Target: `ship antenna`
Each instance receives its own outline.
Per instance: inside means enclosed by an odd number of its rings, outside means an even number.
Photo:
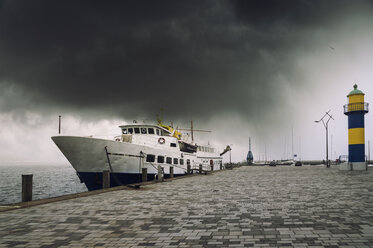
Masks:
[[[59,135],[61,132],[61,115],[59,115]]]
[[[193,122],[191,119],[191,132],[192,144],[194,142],[194,138],[193,129]]]

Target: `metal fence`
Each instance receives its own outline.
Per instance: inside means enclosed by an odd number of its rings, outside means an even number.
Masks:
[[[369,103],[365,102],[360,102],[362,103],[352,103],[344,105],[344,112],[345,114],[349,112],[358,111],[362,111],[367,113],[368,111]]]

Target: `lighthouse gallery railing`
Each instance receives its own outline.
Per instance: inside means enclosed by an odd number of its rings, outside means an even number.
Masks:
[[[369,103],[365,102],[360,102],[362,103],[352,103],[344,105],[344,114],[345,114],[349,112],[357,111],[361,111],[368,112]]]

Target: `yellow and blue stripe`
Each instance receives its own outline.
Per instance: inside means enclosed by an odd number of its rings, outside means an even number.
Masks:
[[[348,109],[348,131],[349,153],[349,162],[365,162],[365,140],[364,117],[364,113],[365,115],[363,104],[361,105],[363,109]],[[350,104],[359,103],[364,103],[364,95],[359,94],[357,95],[350,95],[349,97],[349,107],[353,105]]]

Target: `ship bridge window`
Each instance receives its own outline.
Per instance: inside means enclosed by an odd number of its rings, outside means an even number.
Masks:
[[[184,165],[184,159],[180,159],[180,165]]]
[[[128,133],[127,129],[122,129],[122,134],[127,134]]]
[[[171,148],[172,147],[176,147],[176,143],[170,143]]]
[[[166,160],[167,165],[168,164],[172,164],[172,158],[171,157],[167,157]]]
[[[141,128],[141,133],[143,134],[147,134],[147,132],[146,128]]]
[[[157,135],[160,135],[160,131],[161,130],[157,129],[156,130]]]
[[[146,158],[146,162],[154,162],[155,160],[155,155],[149,154],[148,154]]]
[[[128,133],[131,134],[133,133],[133,128],[128,128]]]
[[[164,163],[164,156],[158,156],[157,158],[157,162],[160,163]]]
[[[174,158],[173,160],[173,164],[178,164],[178,158]]]
[[[140,129],[138,128],[134,128],[134,132],[137,134],[141,133],[140,132]]]
[[[190,165],[190,159],[187,159],[187,165]]]
[[[154,129],[152,128],[148,128],[148,134],[154,134]]]

